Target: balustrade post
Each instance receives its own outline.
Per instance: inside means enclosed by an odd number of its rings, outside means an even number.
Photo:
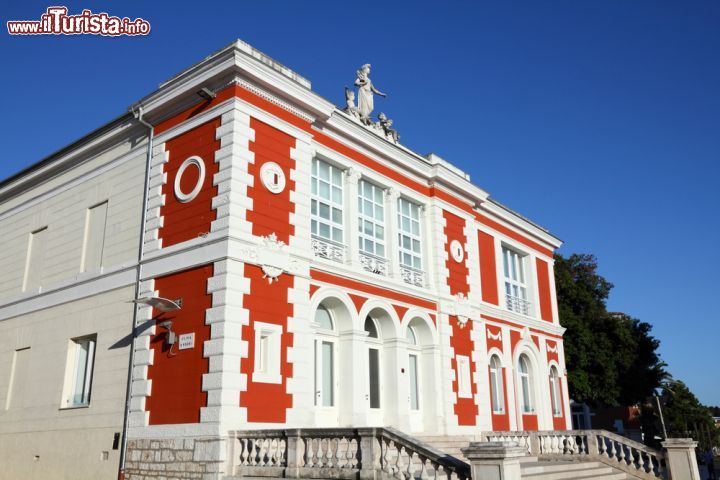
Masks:
[[[531,455],[539,455],[542,453],[541,448],[541,442],[540,435],[536,432],[528,432],[528,436],[527,441],[530,447],[530,451]]]
[[[585,439],[586,443],[587,455],[599,455],[600,453],[598,441],[598,435],[593,431],[587,431]]]
[[[304,443],[301,437],[302,431],[299,429],[291,429],[285,431],[286,437],[286,460],[287,464],[286,473],[286,477],[291,478],[299,478],[300,474],[299,468],[304,464]]]
[[[360,480],[376,480],[380,478],[379,472],[380,468],[380,457],[381,453],[379,448],[375,448],[378,446],[377,431],[375,428],[361,428],[356,430],[360,438],[358,454],[360,465]]]
[[[661,444],[665,452],[666,464],[670,480],[700,480],[700,476],[695,453],[697,442],[690,438],[669,438],[662,442]]]
[[[463,453],[471,465],[471,478],[479,480],[521,480],[520,458],[527,456],[527,451],[516,442],[471,442],[468,447],[461,449]]]

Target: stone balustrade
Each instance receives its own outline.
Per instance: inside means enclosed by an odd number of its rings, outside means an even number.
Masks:
[[[364,428],[354,429],[332,428],[242,431],[230,432],[229,472],[238,476],[261,477],[317,478],[376,480],[390,476],[401,479],[412,478],[427,478],[453,480],[469,480],[471,471],[468,465],[392,428]]]

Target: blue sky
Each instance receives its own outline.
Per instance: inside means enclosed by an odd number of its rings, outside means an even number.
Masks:
[[[704,403],[720,405],[720,371],[718,367],[720,290],[720,2],[651,0],[520,1],[464,2],[336,2],[283,1],[141,2],[67,2],[71,14],[84,8],[151,21],[152,35],[138,38],[54,37],[0,37],[2,116],[0,123],[3,147],[0,179],[46,156],[125,111],[130,104],[155,89],[160,82],[239,37],[310,79],[316,92],[341,105],[344,85],[351,85],[356,68],[367,62],[373,63],[373,81],[389,98],[376,100],[376,111],[386,112],[402,135],[402,142],[419,153],[435,152],[466,170],[493,197],[539,222],[565,241],[561,253],[582,252],[598,255],[601,273],[616,285],[608,306],[651,323],[662,344],[660,351],[674,377],[685,381]],[[37,19],[49,4],[29,0],[1,6],[2,20]]]

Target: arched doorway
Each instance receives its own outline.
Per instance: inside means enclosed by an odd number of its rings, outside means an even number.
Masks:
[[[434,340],[433,330],[428,324],[427,320],[419,317],[413,317],[406,325],[405,332],[407,366],[404,370],[405,382],[407,390],[407,403],[403,406],[408,412],[410,431],[415,432],[431,431],[437,427],[437,409],[440,404],[436,396],[436,365],[438,358],[438,350]]]
[[[353,388],[352,379],[342,373],[353,370],[352,352],[342,340],[343,332],[352,331],[352,318],[349,310],[343,301],[335,297],[325,297],[315,308],[311,325],[314,333],[312,341],[313,364],[312,379],[313,384],[312,397],[315,414],[315,426],[334,427],[352,423],[352,411],[346,407],[351,404]]]

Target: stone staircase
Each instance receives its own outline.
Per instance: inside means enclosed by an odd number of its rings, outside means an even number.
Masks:
[[[551,461],[540,461],[536,456],[527,456],[521,460],[522,480],[626,480],[635,478],[625,473],[599,462],[573,462]],[[470,442],[482,441],[481,436],[456,435],[458,436],[418,436],[417,439],[445,453],[463,461],[468,462],[461,450],[468,446]]]

